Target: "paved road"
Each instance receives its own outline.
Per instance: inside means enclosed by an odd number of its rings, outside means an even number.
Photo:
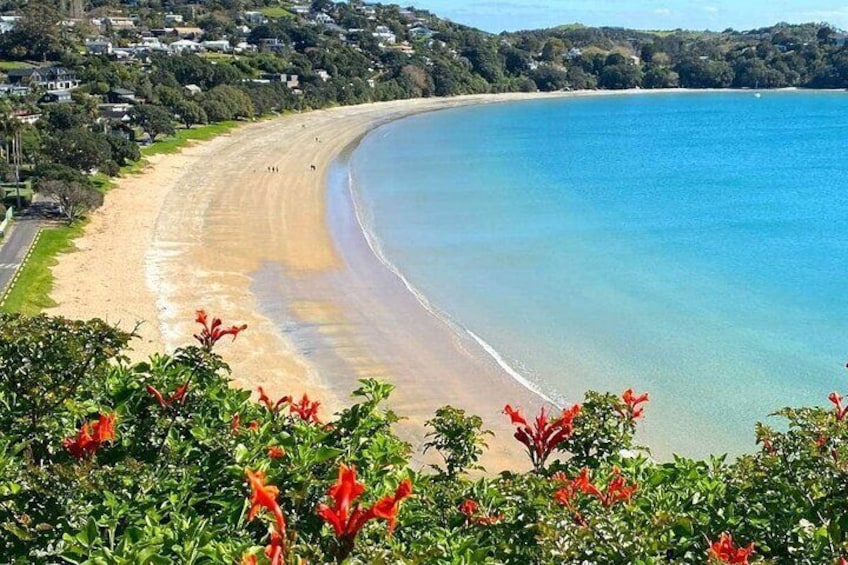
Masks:
[[[0,295],[2,295],[14,273],[26,254],[42,223],[45,212],[36,204],[25,214],[15,220],[9,232],[0,242]]]

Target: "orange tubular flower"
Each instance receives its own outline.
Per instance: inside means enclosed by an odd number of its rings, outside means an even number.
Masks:
[[[343,560],[352,552],[356,536],[364,525],[369,521],[376,518],[386,519],[389,523],[389,535],[393,530],[395,525],[400,502],[412,493],[412,482],[407,479],[401,482],[393,496],[385,496],[368,509],[361,508],[356,500],[365,490],[365,486],[356,480],[356,469],[342,464],[339,469],[337,482],[328,489],[328,494],[333,500],[333,508],[323,503],[317,506],[317,514],[333,528],[338,544],[336,555],[339,561]]]
[[[289,397],[283,397],[290,402],[290,414],[299,416],[303,421],[316,424],[320,424],[320,420],[317,416],[317,412],[321,402],[310,400],[307,394],[304,394],[300,401],[296,403]]]
[[[264,404],[269,411],[274,412],[278,411],[281,406],[287,403],[290,403],[292,399],[290,396],[283,396],[275,403],[268,397],[262,386],[260,386],[256,389],[259,395],[259,401]]]
[[[239,333],[247,328],[246,324],[239,326],[234,325],[229,328],[222,328],[222,322],[220,318],[215,318],[209,323],[208,316],[204,310],[197,310],[195,321],[203,326],[199,334],[195,334],[194,337],[206,351],[211,351],[215,344],[222,338],[227,335],[232,335],[234,341]]]
[[[265,477],[262,471],[253,472],[249,469],[246,469],[246,474],[252,493],[250,501],[251,505],[247,519],[251,522],[261,508],[265,508],[273,514],[276,526],[276,531],[281,535],[285,535],[286,525],[282,512],[276,499],[279,494],[279,489],[275,486],[265,484]]]
[[[394,496],[386,496],[377,501],[372,507],[371,511],[375,517],[388,520],[388,532],[390,536],[395,527],[400,503],[403,499],[408,497],[412,492],[412,482],[408,479],[404,479],[397,488]]]
[[[835,416],[837,421],[840,422],[848,415],[848,406],[843,406],[842,402],[843,400],[843,396],[833,391],[828,397],[830,401],[835,405]]]
[[[258,431],[260,426],[258,421],[254,420],[248,424],[248,429],[251,431]]]
[[[246,554],[242,557],[241,564],[239,565],[257,565],[257,559],[255,555]]]
[[[166,409],[170,407],[175,403],[184,404],[186,399],[186,394],[190,383],[187,381],[179,386],[171,396],[166,399],[156,388],[151,385],[146,385],[146,390],[154,397],[161,408]]]
[[[734,546],[731,534],[723,533],[718,541],[712,543],[708,551],[708,555],[712,558],[725,563],[731,564],[748,565],[748,559],[754,552],[754,544],[752,543],[746,548]]]
[[[560,418],[549,419],[543,406],[532,427],[518,410],[509,405],[505,406],[504,411],[510,418],[512,424],[516,426],[514,437],[526,447],[535,471],[543,468],[546,461],[553,451],[571,436],[573,432],[573,421],[581,409],[579,404],[575,404],[570,408],[562,411]]]
[[[270,560],[270,565],[283,565],[283,561],[284,541],[282,536],[275,531],[272,530],[270,544],[266,546],[265,553],[266,557]]]
[[[239,413],[235,413],[232,418],[230,426],[231,432],[236,435],[240,429],[241,424],[240,423],[241,419]]]
[[[459,506],[459,512],[465,516],[470,521],[473,515],[477,513],[479,506],[477,502],[473,500],[465,499]]]
[[[494,524],[503,520],[504,518],[503,514],[491,515],[478,515],[479,505],[475,500],[467,499],[459,505],[459,512],[465,516],[468,524],[473,524],[486,526]]]
[[[603,506],[610,507],[619,502],[630,501],[638,487],[635,483],[627,484],[619,469],[615,466],[605,491],[601,491],[598,487],[591,482],[588,468],[583,468],[578,476],[570,480],[562,474],[555,475],[554,479],[566,483],[564,487],[554,493],[554,498],[563,505],[576,513],[574,502],[578,494],[584,494],[597,498]]]
[[[640,395],[635,395],[632,388],[628,388],[621,396],[626,408],[625,410],[618,410],[622,415],[631,419],[631,420],[635,420],[641,417],[644,411],[644,407],[639,407],[639,405],[648,401],[649,397],[648,393],[644,393]]]
[[[108,441],[112,441],[116,438],[115,431],[116,414],[110,414],[100,415],[96,421],[84,423],[80,428],[76,437],[69,437],[64,439],[62,443],[64,448],[75,458],[79,460],[95,455],[102,444]]]
[[[267,454],[270,459],[279,459],[285,456],[285,451],[278,446],[269,446]]]

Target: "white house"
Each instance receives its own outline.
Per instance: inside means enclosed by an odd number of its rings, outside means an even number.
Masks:
[[[179,53],[188,52],[195,53],[203,51],[204,49],[203,45],[194,41],[185,39],[181,39],[170,44],[169,46],[171,50],[175,53]]]
[[[396,35],[386,26],[377,26],[372,34],[374,38],[378,39],[380,42],[388,44],[394,44],[396,41]]]
[[[0,34],[4,34],[9,32],[13,30],[17,24],[20,19],[20,16],[0,16]]]
[[[434,36],[436,32],[425,27],[419,27],[415,27],[409,30],[410,37],[417,39],[423,38],[424,39],[428,39]]]
[[[317,76],[322,79],[322,81],[326,82],[327,81],[331,78],[329,73],[326,70],[322,69],[318,69],[314,71]]]
[[[228,40],[211,40],[202,42],[202,47],[209,51],[220,52],[228,52],[232,51],[232,47]]]
[[[262,12],[256,11],[246,11],[243,16],[243,20],[250,25],[256,26],[265,24],[268,20],[267,19]]]
[[[113,55],[113,44],[107,40],[86,40],[85,45],[87,53],[93,55]]]
[[[104,24],[109,25],[114,31],[123,30],[130,30],[135,29],[135,22],[131,18],[121,17],[109,17],[105,19]]]
[[[328,25],[335,24],[335,20],[329,15],[323,12],[318,12],[312,16],[313,21],[323,25]]]
[[[198,86],[194,84],[189,84],[184,87],[187,92],[192,96],[199,95],[202,91],[202,89]]]
[[[176,24],[180,24],[184,23],[184,19],[183,15],[170,13],[164,16],[164,21],[166,26],[173,26]]]

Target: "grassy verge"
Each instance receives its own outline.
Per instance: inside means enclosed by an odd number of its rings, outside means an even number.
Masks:
[[[44,229],[29,259],[22,269],[17,282],[11,290],[1,310],[9,312],[18,312],[29,315],[34,315],[49,307],[55,305],[49,295],[53,285],[53,277],[50,268],[57,263],[56,256],[60,253],[70,250],[73,246],[73,240],[83,233],[84,223],[79,223],[75,225]]]
[[[207,125],[190,129],[178,129],[176,135],[161,140],[149,146],[142,148],[141,152],[143,157],[147,157],[160,154],[171,154],[176,153],[190,143],[196,141],[205,141],[227,132],[235,128],[240,123],[235,121],[231,121]]]
[[[83,234],[84,222],[72,226],[45,229],[33,252],[30,259],[24,267],[17,282],[10,292],[2,310],[9,312],[18,312],[30,315],[34,315],[55,304],[50,297],[53,285],[53,278],[50,268],[57,263],[57,255],[73,248],[73,240]],[[188,129],[178,130],[175,136],[164,139],[141,149],[142,160],[121,169],[121,175],[139,173],[146,164],[144,157],[162,154],[174,154],[193,142],[208,140],[234,129],[240,122],[231,121]],[[102,174],[95,174],[92,180],[98,189],[105,193],[113,187],[115,179]]]

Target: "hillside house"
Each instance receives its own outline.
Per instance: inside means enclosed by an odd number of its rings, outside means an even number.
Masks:
[[[429,39],[433,37],[436,33],[436,32],[425,27],[419,27],[414,27],[408,31],[411,38],[416,39]]]
[[[295,74],[277,73],[261,73],[260,77],[263,81],[284,83],[289,89],[294,89],[299,88],[299,76]]]
[[[65,104],[72,103],[73,101],[70,90],[54,90],[52,91],[48,91],[41,99],[41,103],[56,104]]]
[[[85,44],[86,52],[90,55],[113,55],[113,45],[111,41],[105,40],[86,40]]]
[[[386,44],[394,44],[396,41],[396,35],[386,26],[377,26],[372,34],[372,36],[380,42]]]
[[[329,15],[323,12],[319,12],[312,15],[311,17],[314,22],[324,25],[332,25],[336,23],[334,19]]]
[[[202,47],[208,51],[227,53],[232,51],[232,46],[229,41],[225,40],[211,40],[202,42]]]
[[[13,30],[16,26],[18,21],[20,20],[20,16],[0,16],[0,34],[4,34],[9,32]]]
[[[169,47],[173,53],[198,53],[203,51],[204,49],[203,45],[194,41],[186,39],[181,39],[169,44]]]
[[[249,25],[254,26],[264,25],[268,21],[262,12],[256,11],[246,11],[243,15],[243,21]]]
[[[102,22],[102,28],[106,29],[110,28],[114,31],[133,30],[136,28],[135,22],[132,18],[124,17],[107,17]]]
[[[30,91],[28,87],[16,85],[8,84],[0,84],[0,97],[22,97],[27,95]]]
[[[184,23],[184,18],[182,14],[175,14],[171,13],[164,16],[164,21],[166,26],[170,26],[172,27]]]
[[[130,90],[121,88],[113,88],[106,93],[106,98],[109,104],[128,104],[136,101],[136,93]]]
[[[278,53],[285,53],[288,49],[287,44],[278,38],[263,38],[259,40],[259,51],[263,52]]]
[[[58,67],[16,69],[8,71],[7,75],[8,79],[11,84],[29,87],[30,89],[37,88],[43,88],[47,90],[70,90],[78,87],[81,83],[74,73],[63,67],[57,66]]]
[[[204,33],[203,29],[196,27],[175,27],[172,29],[172,33],[176,34],[179,38],[184,39],[192,39],[196,40],[202,37]]]

